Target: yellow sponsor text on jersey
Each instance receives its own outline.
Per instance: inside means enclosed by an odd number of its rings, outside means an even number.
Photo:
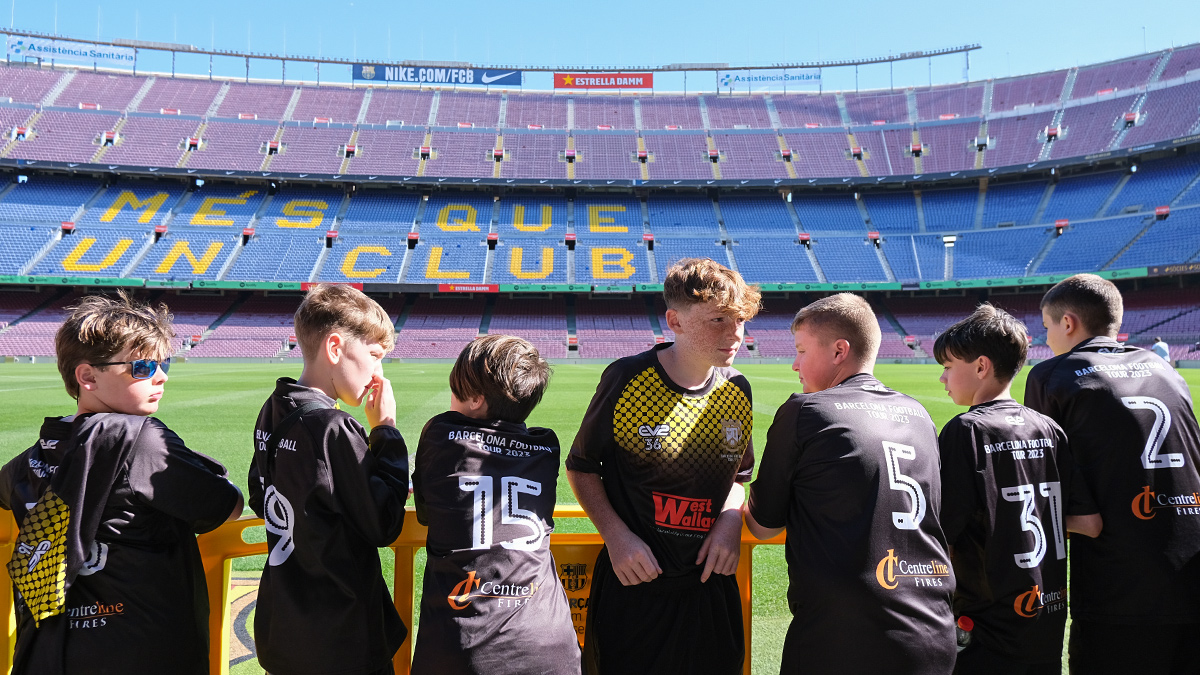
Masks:
[[[144,224],[150,223],[159,210],[164,204],[169,195],[165,192],[158,193],[143,200],[139,199],[135,193],[129,190],[123,190],[101,217],[100,222],[108,223],[113,221],[119,214],[121,210],[127,206],[132,210],[144,209],[138,218],[137,222]]]
[[[216,217],[228,215],[226,211],[217,207],[225,205],[246,205],[250,197],[257,194],[257,190],[250,190],[233,197],[211,197],[205,198],[200,207],[193,215],[189,223],[193,225],[216,226],[233,226],[235,221],[231,218],[224,218]]]
[[[630,263],[635,255],[627,249],[619,247],[596,247],[591,249],[593,279],[628,279],[637,271]]]
[[[357,264],[359,257],[364,254],[375,254],[383,256],[392,256],[391,251],[384,246],[366,245],[361,245],[350,250],[343,259],[341,270],[344,276],[348,278],[376,278],[384,272],[386,268],[358,269]]]
[[[596,205],[588,205],[588,215],[589,231],[595,233],[625,233],[629,232],[628,226],[615,224],[615,218],[603,215],[605,213],[625,213],[627,208],[623,205]]]
[[[156,275],[169,273],[181,257],[185,258],[191,266],[193,275],[204,275],[212,263],[216,258],[223,246],[222,242],[211,242],[206,251],[198,258],[192,253],[188,240],[178,240],[155,270]]]
[[[426,279],[467,279],[471,276],[469,271],[444,270],[440,268],[443,255],[443,247],[434,245],[431,249],[425,273]]]
[[[296,199],[288,202],[280,209],[285,216],[303,218],[299,220],[293,220],[281,217],[276,219],[276,226],[283,228],[296,228],[313,229],[318,227],[322,222],[329,205],[325,200],[310,200]]]
[[[520,231],[527,232],[544,232],[550,229],[552,225],[552,207],[549,205],[542,205],[541,210],[541,225],[529,224],[525,224],[525,205],[514,205],[513,222],[514,228]]]
[[[118,262],[133,243],[132,239],[119,239],[99,263],[81,263],[80,261],[96,242],[96,238],[84,238],[76,246],[62,261],[63,270],[74,272],[98,272],[106,269]]]
[[[510,265],[510,273],[516,278],[526,280],[538,280],[548,278],[554,269],[554,249],[550,247],[542,247],[541,252],[541,258],[540,271],[524,271],[523,266],[523,260],[524,248],[514,246],[511,250]]]
[[[437,227],[444,231],[453,232],[481,231],[477,223],[477,211],[473,206],[466,204],[449,204],[439,210],[436,220]],[[462,217],[452,217],[452,214],[463,213]]]

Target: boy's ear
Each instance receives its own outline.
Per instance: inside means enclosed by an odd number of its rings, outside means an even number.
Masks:
[[[679,333],[679,328],[681,324],[678,310],[670,308],[668,308],[665,313],[668,328],[670,328],[672,332]]]
[[[975,360],[976,372],[976,378],[982,380],[994,374],[994,366],[989,357],[981,355]]]
[[[839,366],[850,358],[850,345],[847,340],[840,338],[835,340],[833,345],[834,349],[834,363]]]
[[[96,372],[94,368],[89,364],[78,364],[75,369],[75,377],[79,386],[80,390],[94,391],[97,387]]]
[[[1060,322],[1063,326],[1064,332],[1065,335],[1070,336],[1080,327],[1081,323],[1077,315],[1069,312],[1064,312],[1063,316]]]
[[[331,332],[325,339],[323,344],[326,357],[333,366],[338,364],[345,348],[345,341],[342,335],[337,332]]]

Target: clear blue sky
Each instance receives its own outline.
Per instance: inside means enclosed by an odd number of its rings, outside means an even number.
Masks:
[[[374,0],[330,0],[173,2],[164,0],[0,0],[0,16],[10,13],[15,28],[53,33],[80,37],[133,38],[260,52],[382,60],[421,59],[503,64],[642,65],[687,62],[771,63],[786,60],[824,60],[874,56],[977,42],[984,48],[971,54],[970,77],[974,80],[1090,63],[1200,41],[1200,1],[1132,0],[964,2],[885,2],[676,1],[587,3],[576,0],[511,2],[386,2]],[[962,55],[934,59],[931,78],[935,84],[963,80]],[[895,65],[895,86],[928,84],[930,65],[923,61]],[[889,69],[884,65],[861,68],[858,81],[863,89],[889,86]],[[824,71],[824,89],[854,89],[853,68]],[[208,73],[208,57],[184,56],[176,63],[179,72]],[[233,59],[216,60],[216,75],[243,76],[245,64]],[[278,63],[252,64],[251,77],[279,78]],[[148,56],[139,62],[139,69],[170,70],[170,60]],[[290,64],[287,79],[315,77],[311,65]],[[348,80],[346,67],[323,67],[322,80]],[[526,86],[549,89],[550,77],[532,75]],[[712,76],[691,76],[689,89],[711,85]],[[669,89],[681,89],[682,79],[673,75],[658,78]]]

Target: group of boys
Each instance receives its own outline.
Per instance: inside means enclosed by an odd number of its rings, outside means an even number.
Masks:
[[[881,330],[869,303],[851,293],[828,296],[801,309],[792,322],[801,392],[777,410],[754,483],[753,406],[749,381],[731,366],[761,302],[758,290],[715,261],[689,258],[672,266],[664,280],[665,320],[676,341],[615,362],[605,370],[565,462],[570,487],[606,542],[594,566],[582,652],[549,546],[561,456],[555,432],[524,424],[545,393],[551,369],[529,342],[497,334],[470,342],[450,370],[450,408],[424,425],[413,461],[410,492],[429,537],[413,673],[574,674],[741,673],[746,655],[738,572],[743,523],[759,539],[785,532],[792,620],[782,649],[782,673],[1058,674],[1067,615],[1067,533],[1072,531],[1071,672],[1200,673],[1200,435],[1187,386],[1160,356],[1116,342],[1123,307],[1116,286],[1093,275],[1076,275],[1054,286],[1041,301],[1047,344],[1057,356],[1031,369],[1022,406],[1009,393],[1027,357],[1028,335],[1022,323],[987,303],[939,335],[933,348],[949,398],[968,409],[938,430],[923,405],[873,377]],[[121,298],[86,297],[56,335],[58,368],[78,408],[73,416],[46,418],[38,443],[0,469],[0,507],[14,511],[20,531],[9,567],[19,619],[13,673],[207,673],[207,595],[195,536],[242,514],[242,497],[218,462],[191,450],[153,415],[164,392],[173,335],[167,310]],[[280,378],[255,423],[248,506],[266,522],[268,553],[258,593],[254,637],[259,663],[274,675],[388,673],[407,632],[389,597],[377,553],[402,531],[410,488],[409,453],[396,425],[396,400],[380,364],[395,342],[392,321],[377,303],[351,287],[320,285],[309,291],[294,318],[305,367],[299,379]],[[369,429],[337,406],[363,406]]]

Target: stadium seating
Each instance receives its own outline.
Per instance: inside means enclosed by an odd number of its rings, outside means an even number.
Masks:
[[[0,201],[0,223],[19,224],[37,222],[57,224],[71,220],[76,212],[100,188],[100,182],[96,180],[52,178],[34,175],[24,182],[17,183]]]
[[[123,270],[136,259],[144,247],[151,243],[151,235],[144,232],[110,230],[94,228],[77,228],[72,235],[63,237],[42,259],[29,270],[28,274],[46,276],[95,276],[114,277],[121,276]]]
[[[575,178],[626,179],[640,179],[640,169],[636,160],[637,138],[634,134],[620,134],[609,132],[600,132],[586,133],[574,132],[573,137],[577,157],[575,163]]]
[[[720,164],[722,178],[743,179],[788,178],[787,166],[780,157],[779,137],[775,134],[753,133],[713,133],[712,138],[721,155]]]
[[[699,133],[673,132],[656,132],[643,134],[646,148],[655,160],[650,168],[651,177],[694,179],[711,179],[713,175],[706,136]]]
[[[1042,218],[1042,222],[1052,222],[1058,219],[1085,219],[1095,216],[1100,207],[1122,177],[1120,172],[1107,172],[1062,178],[1055,186]]]
[[[764,97],[760,95],[707,95],[703,98],[712,127],[718,129],[736,129],[741,128],[770,129],[772,126]]]
[[[372,91],[372,98],[364,121],[369,124],[387,125],[388,123],[403,124],[408,127],[423,126],[428,122],[430,109],[436,93],[431,91],[422,91],[407,89],[381,89],[377,88]],[[419,144],[413,144],[414,149]]]
[[[627,233],[639,235],[643,232],[643,219],[640,201],[635,197],[615,194],[611,195],[597,193],[587,195],[581,194],[574,200],[575,214],[575,233],[582,239],[595,235],[605,236]]]
[[[208,80],[158,77],[136,109],[140,112],[158,113],[164,109],[178,110],[181,115],[198,116],[205,116],[222,86],[220,82]]]
[[[814,238],[812,248],[823,271],[829,282],[872,281],[888,281],[887,276],[879,260],[875,247],[865,236],[850,237],[819,236]]]
[[[739,273],[750,283],[793,283],[818,282],[819,278],[805,250],[794,235],[787,237],[775,237],[752,235],[733,242],[733,254]]]
[[[239,242],[233,233],[182,231],[168,233],[153,245],[131,274],[137,278],[168,280],[215,280]]]
[[[442,91],[437,112],[436,126],[447,127],[455,127],[460,124],[470,124],[478,128],[495,129],[499,124],[500,96],[484,94]]]
[[[811,232],[828,231],[861,232],[866,230],[866,225],[854,199],[849,194],[813,194],[793,193],[792,204],[800,220],[802,229]]]
[[[899,192],[879,193],[872,193],[863,200],[871,217],[870,227],[881,232],[893,232],[900,233],[918,231],[918,219],[915,199],[913,193],[907,189]]]
[[[1156,207],[1170,204],[1185,186],[1190,184],[1200,171],[1200,159],[1190,156],[1186,156],[1179,158],[1172,158],[1139,166],[1137,172],[1131,175],[1128,181],[1107,210],[1107,215],[1115,215],[1132,211],[1153,211]]]
[[[561,240],[548,237],[523,237],[501,236],[494,253],[491,282],[502,284],[568,283],[568,250]]]
[[[753,196],[731,195],[720,197],[719,203],[724,224],[728,233],[735,238],[740,235],[761,234],[790,235],[795,234],[795,227],[788,210],[787,204],[777,195]]]
[[[324,243],[324,232],[300,231],[293,233],[273,231],[254,235],[242,248],[223,279],[233,281],[269,281],[273,280],[299,282],[307,281]]]
[[[989,184],[986,195],[983,217],[983,227],[993,227],[1001,223],[1010,223],[1017,226],[1031,224],[1046,188],[1046,183],[1039,181],[1027,181],[1029,182]]]
[[[502,240],[512,237],[524,238],[529,237],[552,237],[562,241],[566,233],[568,218],[568,203],[565,198],[554,195],[532,195],[510,194],[504,196],[499,204],[498,219],[498,232]],[[580,215],[577,211],[576,215],[577,221]]]
[[[855,94],[849,93],[845,95],[846,108],[852,123],[860,125],[870,125],[877,122],[895,124],[910,122],[907,107],[907,96],[902,93],[871,93]]]
[[[488,250],[482,235],[448,237],[442,234],[423,237],[409,254],[411,260],[405,282],[410,283],[482,283]]]
[[[579,357],[585,358],[619,358],[643,352],[655,343],[654,336],[644,302],[640,299],[629,299],[594,297],[588,298],[582,297],[577,299],[575,307]]]
[[[655,240],[654,253],[659,280],[666,278],[666,270],[674,263],[684,258],[710,258],[728,266],[729,261],[724,244],[712,237],[673,237]]]
[[[1034,274],[1031,265],[1036,257],[1046,244],[1047,238],[1053,230],[1037,227],[975,231],[958,234],[953,251],[953,278],[968,279],[1013,277]]]
[[[1169,218],[1155,222],[1146,233],[1139,238],[1110,265],[1114,269],[1119,269],[1161,264],[1177,264],[1190,261],[1200,253],[1200,207],[1172,211]]]
[[[940,235],[921,235],[909,236],[887,235],[883,237],[881,248],[897,281],[904,283],[913,283],[923,280],[939,281],[945,279],[945,270],[946,248]]]
[[[486,132],[439,132],[432,133],[432,149],[435,154],[426,164],[425,174],[431,176],[476,177],[492,177],[494,161],[492,155],[497,139],[494,131]]]
[[[977,84],[971,85],[953,85],[933,87],[915,93],[918,113],[920,121],[930,121],[947,119],[950,115],[954,118],[979,116],[982,110],[984,87]]]
[[[350,201],[348,209],[339,226],[340,231],[398,232],[405,233],[411,231],[420,202],[420,196],[415,193],[395,193],[381,190],[359,189]]]
[[[714,238],[719,237],[719,228],[711,199],[700,196],[693,197],[666,195],[651,195],[647,202],[651,231],[657,236],[708,236]]]
[[[316,118],[325,118],[335,123],[354,123],[357,119],[365,93],[364,89],[348,89],[340,87],[300,87],[300,94],[297,104],[292,112],[291,119],[303,123],[311,123]]]
[[[395,348],[387,355],[394,358],[456,358],[464,346],[478,336],[485,302],[480,298],[460,297],[442,297],[436,298],[418,297],[412,306],[408,318],[397,335]]]
[[[406,236],[401,234],[363,233],[340,234],[333,242],[316,280],[327,282],[358,283],[368,282],[381,283],[397,283],[407,250]]]
[[[575,129],[583,130],[596,129],[602,126],[610,127],[615,130],[635,130],[634,100],[629,97],[622,97],[606,94],[599,95],[577,96],[573,98]]]
[[[978,189],[973,187],[961,188],[922,191],[922,199],[926,229],[932,231],[958,231],[973,228],[978,201]]]
[[[560,158],[567,146],[567,137],[561,134],[536,132],[506,133],[503,139],[504,160],[502,163],[500,176],[504,178],[550,178],[563,179],[567,177],[567,163]]]
[[[173,182],[122,180],[109,187],[76,224],[83,226],[95,225],[110,228],[131,228],[146,231],[161,223],[186,191],[184,184]]]
[[[218,227],[233,229],[248,227],[266,195],[267,190],[260,186],[233,185],[227,184],[206,184],[194,192],[177,214],[171,223],[175,226]]]
[[[565,302],[560,296],[550,299],[520,300],[501,297],[497,299],[493,307],[488,333],[517,335],[533,343],[543,358],[564,358],[568,356],[567,340],[568,330]]]
[[[568,109],[567,97],[548,94],[511,94],[507,96],[505,128],[514,129],[528,128],[531,124],[546,129],[566,130]]]
[[[314,230],[322,233],[331,228],[343,198],[342,191],[329,188],[281,188],[273,195],[270,203],[262,214],[256,225],[260,230],[278,228],[282,230]]]
[[[1116,256],[1133,237],[1146,227],[1146,218],[1143,214],[1103,220],[1089,221],[1071,225],[1054,243],[1036,271],[1040,274],[1064,273],[1100,269]]]
[[[650,97],[641,97],[640,102],[643,129],[656,130],[674,127],[685,130],[699,130],[703,128],[703,123],[697,97],[687,96],[654,96]]]
[[[577,242],[575,250],[575,282],[598,285],[631,285],[639,283],[652,283],[651,271],[644,244],[640,236],[635,238],[612,236],[590,236],[587,240],[581,239]]]
[[[20,273],[34,257],[41,250],[53,241],[56,234],[54,230],[32,226],[26,227],[9,226],[0,228],[0,236],[4,236],[4,244],[0,248],[0,275],[14,275]]]

